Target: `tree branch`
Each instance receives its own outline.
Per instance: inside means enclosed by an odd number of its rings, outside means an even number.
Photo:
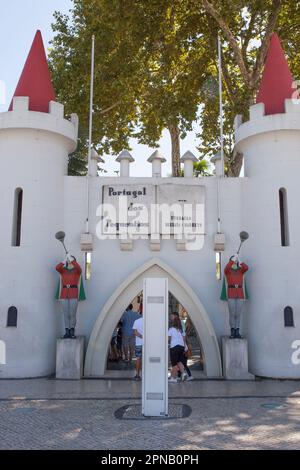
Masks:
[[[257,59],[253,71],[251,75],[250,85],[252,89],[257,89],[260,78],[260,73],[263,67],[269,46],[270,42],[271,36],[275,28],[278,17],[282,3],[282,0],[273,0],[273,10],[270,15],[266,29],[266,32],[257,56]]]
[[[99,111],[95,111],[94,114],[97,115],[97,114],[100,115],[104,114],[108,112],[118,106],[121,102],[121,100],[118,101],[110,106],[104,109]]]
[[[223,58],[222,65],[222,72],[225,83],[227,89],[227,93],[232,105],[234,105],[235,99],[235,94],[232,83],[230,77],[226,62],[225,63],[225,58]]]
[[[249,44],[250,38],[251,40],[253,26],[255,22],[258,11],[259,10],[254,10],[252,13],[247,30],[245,33],[244,38],[242,41],[242,55],[245,63],[247,63],[247,58],[246,56],[247,52],[247,48]]]
[[[202,0],[202,4],[207,13],[214,18],[223,32],[224,36],[228,41],[231,47],[242,76],[246,85],[249,85],[250,83],[251,76],[248,71],[245,63],[243,57],[242,52],[237,42],[230,29],[221,16],[210,2],[206,0]]]

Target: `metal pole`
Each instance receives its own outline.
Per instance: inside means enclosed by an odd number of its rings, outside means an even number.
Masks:
[[[224,177],[224,147],[223,126],[223,110],[222,89],[222,57],[221,44],[221,40],[219,36],[218,37],[218,52],[219,74],[219,104],[220,126],[220,137],[221,151],[221,155],[222,171],[221,176]]]
[[[221,216],[220,199],[220,176],[217,175],[217,218],[218,216],[217,223],[217,233],[221,233]]]
[[[243,242],[241,241],[238,249],[237,254],[239,254],[241,247]]]
[[[68,254],[68,251],[65,245],[64,241],[62,241],[62,244],[65,250],[65,253]]]
[[[220,180],[224,175],[224,160],[223,137],[223,114],[222,91],[222,78],[221,47],[221,43],[219,35],[218,38],[218,61],[219,83],[219,106],[220,124],[220,128],[221,158],[221,175],[217,175],[217,233],[221,233],[221,211],[220,190]]]
[[[86,177],[87,183],[87,190],[86,188],[87,193],[86,198],[87,196],[87,208],[86,229],[86,233],[89,233],[89,221],[90,199],[90,171],[91,163],[92,141],[93,117],[93,108],[94,86],[94,67],[95,45],[95,37],[93,34],[92,39],[91,62],[91,69],[90,92],[90,99],[89,122],[89,130],[88,153],[88,160],[87,179]]]

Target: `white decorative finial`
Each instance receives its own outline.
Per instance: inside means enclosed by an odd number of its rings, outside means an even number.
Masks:
[[[183,156],[182,156],[180,160],[181,162],[185,162],[187,160],[191,160],[193,162],[197,162],[198,160],[195,156],[191,151],[186,151],[188,152],[185,152]]]
[[[91,159],[95,160],[99,163],[105,163],[105,162],[102,158],[93,147],[91,154]]]
[[[123,177],[129,177],[130,169],[130,163],[134,162],[135,161],[131,154],[130,154],[128,150],[123,150],[119,155],[116,160],[116,161],[120,163],[120,176]]]
[[[191,151],[188,151],[181,157],[180,162],[184,163],[184,177],[193,177],[194,172],[193,163],[199,161]]]
[[[98,155],[97,151],[93,148],[91,152],[90,172],[90,176],[98,176],[98,163],[104,163],[104,160]]]
[[[216,176],[222,176],[222,163],[221,153],[220,151],[211,158],[211,162],[215,165],[215,172]]]
[[[129,160],[129,162],[133,162],[135,161],[134,159],[128,150],[123,150],[118,156],[116,160],[117,162],[121,162],[123,160]]]
[[[161,177],[161,167],[162,163],[166,162],[166,158],[158,151],[160,150],[156,150],[148,159],[147,161],[150,163],[152,163],[152,176],[155,177]]]

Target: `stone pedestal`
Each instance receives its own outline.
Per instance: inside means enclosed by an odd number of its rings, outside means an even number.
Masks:
[[[83,376],[84,348],[85,338],[84,336],[80,336],[75,339],[57,339],[56,362],[56,379],[81,379]]]
[[[223,368],[223,372],[224,378],[232,380],[254,380],[256,377],[248,372],[248,346],[247,339],[232,339],[227,336],[222,336],[222,350]]]

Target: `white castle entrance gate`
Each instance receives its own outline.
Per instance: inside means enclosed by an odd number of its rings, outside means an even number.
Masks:
[[[101,377],[105,375],[106,366],[107,352],[115,325],[117,324],[124,309],[132,300],[136,296],[143,290],[143,279],[152,277],[157,278],[168,278],[168,289],[184,307],[189,313],[191,319],[198,334],[200,340],[204,358],[204,371],[207,377],[222,377],[222,367],[219,346],[215,332],[209,317],[204,307],[195,293],[180,275],[168,265],[157,258],[154,258],[132,273],[116,290],[106,303],[99,315],[95,323],[89,342],[86,355],[84,373],[85,377]]]

